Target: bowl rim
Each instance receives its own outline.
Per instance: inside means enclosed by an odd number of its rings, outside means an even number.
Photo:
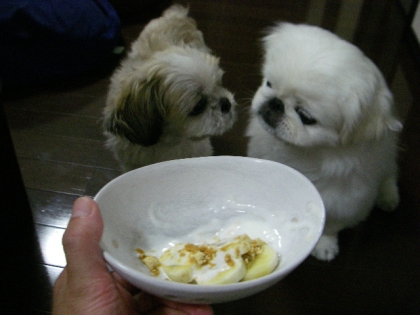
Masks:
[[[280,162],[264,159],[251,157],[241,156],[219,155],[217,156],[194,157],[188,158],[176,159],[165,161],[159,162],[141,167],[121,174],[111,180],[99,189],[99,190],[95,195],[93,199],[96,201],[103,193],[108,187],[112,185],[116,182],[121,180],[129,174],[133,174],[137,172],[145,172],[150,171],[156,168],[160,168],[170,164],[187,163],[191,161],[195,161],[203,163],[207,160],[239,160],[246,161],[246,163],[256,163],[269,164],[279,166],[279,165],[295,176],[299,177],[308,183],[316,192],[319,196],[320,200],[325,213],[325,207],[321,197],[318,190],[315,186],[305,175],[293,168],[287,165]]]

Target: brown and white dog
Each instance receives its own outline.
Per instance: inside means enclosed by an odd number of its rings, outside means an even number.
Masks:
[[[163,13],[162,17],[153,20],[147,25],[133,44],[127,57],[112,76],[104,114],[104,127],[107,140],[106,146],[111,149],[125,172],[146,165],[167,160],[191,157],[208,156],[214,154],[210,141],[210,136],[219,135],[231,128],[236,118],[234,96],[221,85],[223,73],[219,66],[219,59],[212,55],[209,49],[205,44],[202,33],[197,29],[195,21],[188,16],[188,9],[179,5],[173,5]]]

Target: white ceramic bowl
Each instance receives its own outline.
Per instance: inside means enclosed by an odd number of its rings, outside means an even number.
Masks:
[[[148,166],[126,173],[113,180],[102,188],[95,197],[101,209],[105,227],[101,243],[105,259],[114,270],[135,286],[154,295],[177,301],[192,303],[219,303],[243,298],[261,291],[275,284],[297,267],[310,253],[321,235],[324,226],[325,214],[324,208],[320,195],[310,181],[301,174],[287,166],[275,162],[243,157],[217,156],[169,161]],[[199,285],[178,283],[154,277],[137,257],[134,249],[153,250],[161,240],[185,239],[199,227],[206,226],[209,233],[215,232],[224,226],[224,222],[231,222],[233,217],[240,222],[242,218],[247,218],[269,224],[273,229],[266,238],[276,235],[274,246],[281,258],[279,266],[270,274],[258,279],[231,284],[217,285]],[[260,231],[250,231],[251,237],[255,239],[255,233]]]

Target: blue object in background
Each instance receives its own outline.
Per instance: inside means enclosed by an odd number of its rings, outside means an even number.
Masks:
[[[120,18],[110,3],[106,0],[0,0],[0,75],[5,85],[31,85],[46,82],[55,81],[79,75],[86,71],[98,67],[111,57],[114,49],[120,42]]]

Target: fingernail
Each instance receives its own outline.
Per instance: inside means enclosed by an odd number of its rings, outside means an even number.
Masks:
[[[93,204],[90,198],[88,197],[79,197],[74,203],[72,210],[72,218],[83,217],[89,216],[92,212],[93,208]]]

